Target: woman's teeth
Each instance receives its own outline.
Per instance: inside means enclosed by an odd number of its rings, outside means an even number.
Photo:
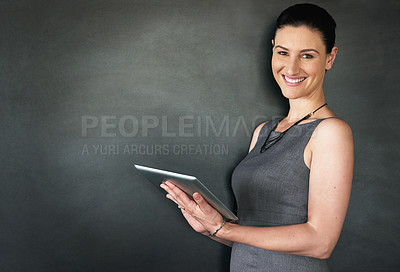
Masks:
[[[285,76],[284,75],[285,80],[290,83],[298,83],[303,81],[307,78],[306,77],[294,79],[291,79]]]

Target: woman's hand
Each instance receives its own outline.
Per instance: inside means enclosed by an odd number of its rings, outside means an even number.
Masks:
[[[183,207],[180,207],[182,213],[185,218],[191,227],[197,232],[207,236],[210,234],[204,226],[192,216],[187,212],[185,210]]]
[[[205,235],[208,235],[213,232],[220,227],[223,221],[223,217],[211,206],[207,202],[201,195],[197,192],[193,194],[193,200],[190,199],[186,193],[176,186],[170,181],[164,181],[160,186],[168,193],[167,198],[175,202],[181,210],[185,218],[194,230]]]

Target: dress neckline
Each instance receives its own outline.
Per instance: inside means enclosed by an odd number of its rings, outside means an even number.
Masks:
[[[311,121],[301,124],[293,125],[286,130],[288,130],[293,127],[298,126],[306,125],[314,122],[331,118],[336,118],[334,117],[325,117],[327,118],[322,118]],[[284,132],[285,131],[281,131],[281,132],[275,130],[281,120],[285,119],[283,118],[281,119],[279,119],[275,124],[275,128],[273,128],[272,132],[276,134],[280,134]]]

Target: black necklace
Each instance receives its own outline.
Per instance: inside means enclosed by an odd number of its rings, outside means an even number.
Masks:
[[[293,124],[288,128],[284,131],[280,133],[277,137],[270,141],[269,140],[272,131],[273,131],[276,129],[279,123],[279,120],[276,124],[270,131],[262,147],[261,148],[260,153],[262,153],[277,143],[284,135],[289,129],[296,125],[312,116],[313,114],[323,107],[327,105],[327,103],[325,103],[312,112],[311,112]]]

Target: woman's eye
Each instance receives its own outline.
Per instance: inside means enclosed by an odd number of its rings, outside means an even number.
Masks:
[[[287,55],[287,52],[283,51],[278,51],[278,54],[281,55]]]
[[[314,57],[312,55],[308,54],[304,54],[301,56],[305,59],[311,59]]]

